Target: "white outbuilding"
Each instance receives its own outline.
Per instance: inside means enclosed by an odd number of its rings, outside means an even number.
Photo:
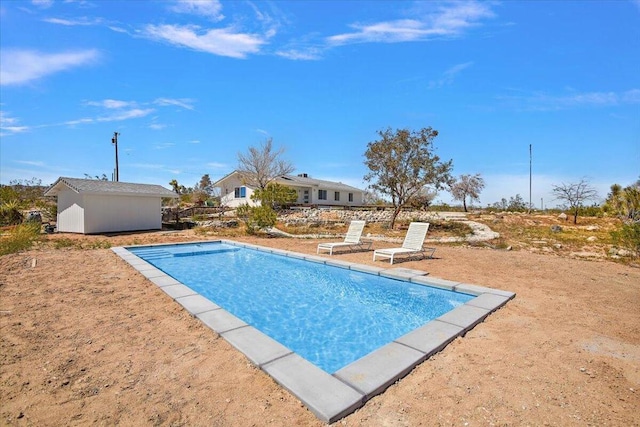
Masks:
[[[159,185],[155,185],[60,177],[54,184],[45,191],[45,196],[57,196],[57,231],[87,234],[147,230],[157,230],[162,228],[162,217],[161,206],[163,198],[172,198],[179,197],[176,193]]]

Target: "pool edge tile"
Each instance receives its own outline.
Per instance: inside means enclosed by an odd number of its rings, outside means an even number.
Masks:
[[[255,328],[248,325],[247,326],[229,330],[220,334],[221,336],[234,347],[244,354],[248,359],[258,367],[293,353],[290,349]]]
[[[490,313],[490,311],[479,307],[475,307],[467,304],[463,304],[435,319],[443,322],[452,324],[461,327],[464,331],[460,334],[463,335],[485,319]]]
[[[215,332],[221,335],[226,332],[243,327],[249,326],[249,325],[224,309],[223,308],[202,312],[196,315],[198,319]]]
[[[384,391],[391,385],[401,378],[405,376],[415,367],[426,359],[426,355],[422,352],[397,342],[392,342],[359,359],[334,373],[334,376],[364,394],[366,400]]]
[[[326,423],[332,423],[352,413],[357,409],[363,406],[365,402],[365,396],[360,392],[322,370],[295,353],[291,354],[262,366],[263,370],[268,374],[279,384],[299,399],[313,413],[322,421]]]
[[[448,344],[464,332],[463,328],[453,324],[440,321],[436,319],[404,335],[395,341],[415,349],[424,353],[427,358],[440,351],[445,348]]]
[[[221,308],[217,305],[205,297],[197,293],[193,295],[188,295],[181,297],[177,297],[176,300],[179,303],[188,311],[193,315],[196,316],[201,313]]]

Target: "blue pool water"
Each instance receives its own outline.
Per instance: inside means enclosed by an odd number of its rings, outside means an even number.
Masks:
[[[333,373],[341,368],[473,298],[467,295],[283,256],[218,242],[207,243],[128,248],[135,254],[308,360],[328,373]]]

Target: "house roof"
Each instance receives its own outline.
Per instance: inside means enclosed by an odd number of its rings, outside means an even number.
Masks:
[[[341,190],[353,192],[361,192],[364,190],[338,182],[316,179],[308,177],[296,175],[284,175],[277,178],[275,181],[281,184],[300,187],[320,187],[335,190]],[[222,182],[234,175],[240,173],[236,170],[216,181],[213,185],[220,188]]]
[[[154,196],[157,197],[179,197],[176,193],[159,185],[130,183],[110,181],[61,177],[44,192],[45,196],[56,196],[60,191],[66,187],[80,194],[100,194],[123,195]]]
[[[280,177],[275,181],[286,184],[301,186],[320,187],[334,189],[338,189],[348,191],[363,191],[352,186],[338,182],[316,179],[313,178],[295,175],[285,175]]]

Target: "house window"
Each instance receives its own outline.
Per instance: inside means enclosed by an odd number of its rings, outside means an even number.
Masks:
[[[336,201],[340,201],[340,192],[335,191],[337,192],[334,193],[334,200]]]
[[[348,200],[349,202],[353,202],[353,193],[348,193]]]
[[[244,187],[236,187],[234,190],[234,197],[237,198],[245,198],[246,196],[246,187],[242,186]]]
[[[327,200],[327,191],[325,190],[318,190],[318,199],[321,200]]]

